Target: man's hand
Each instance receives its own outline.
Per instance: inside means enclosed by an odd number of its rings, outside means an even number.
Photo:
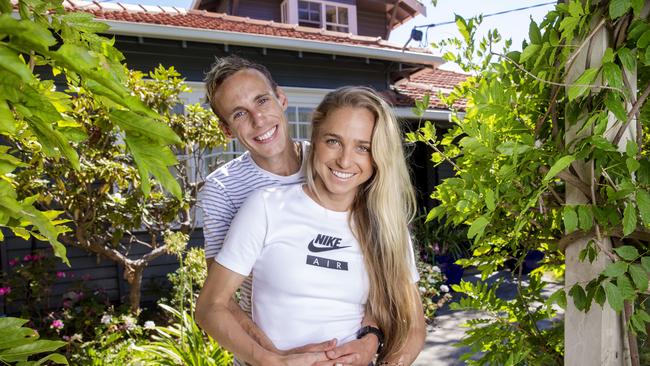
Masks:
[[[367,366],[374,361],[375,355],[379,344],[376,336],[372,334],[368,334],[360,339],[348,342],[326,353],[329,360],[316,363],[312,366],[330,366],[339,364],[357,366]]]
[[[320,361],[327,360],[327,357],[324,352],[309,352],[311,353],[306,353],[286,355],[279,355],[275,356],[271,359],[264,361],[264,365],[269,366],[309,366],[314,364]]]
[[[315,343],[309,344],[284,351],[280,351],[277,353],[284,355],[311,353],[325,352],[334,350],[337,344],[337,339],[332,339],[330,340],[319,343]]]

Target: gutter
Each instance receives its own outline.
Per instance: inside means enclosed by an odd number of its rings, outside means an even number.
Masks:
[[[130,36],[211,43],[245,46],[327,54],[375,59],[406,63],[424,64],[435,66],[441,65],[444,61],[441,57],[407,51],[384,49],[358,45],[352,45],[264,35],[225,31],[153,24],[109,20],[96,18],[96,20],[104,23],[110,26],[108,33],[116,35]]]
[[[427,109],[422,116],[414,114],[411,107],[394,107],[393,111],[396,117],[400,119],[412,119],[423,120],[438,121],[451,122],[451,111],[445,110]],[[458,116],[460,118],[465,115],[459,113]]]

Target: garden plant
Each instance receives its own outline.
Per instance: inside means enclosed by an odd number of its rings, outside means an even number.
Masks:
[[[431,146],[433,162],[448,161],[457,174],[436,187],[431,196],[441,204],[429,212],[428,220],[443,219],[447,226],[468,226],[468,238],[472,240],[472,257],[457,262],[478,267],[484,281],[509,260],[516,259],[515,273],[521,275],[522,263],[529,250],[541,250],[545,255],[542,266],[525,276],[519,276],[517,297],[511,301],[497,298],[495,285],[462,283],[453,288],[465,296],[454,307],[484,310],[485,317],[472,321],[463,344],[471,348],[463,359],[470,365],[500,364],[553,365],[580,357],[595,357],[587,352],[581,355],[568,354],[564,346],[575,344],[576,339],[563,337],[576,329],[563,329],[563,323],[556,318],[560,306],[566,308],[565,321],[573,321],[598,311],[611,312],[622,319],[623,336],[601,345],[605,350],[617,343],[626,351],[616,352],[637,366],[646,361],[636,345],[646,342],[649,318],[646,301],[650,268],[650,162],[648,158],[650,109],[646,99],[650,94],[650,4],[639,0],[592,1],[562,1],[538,24],[531,20],[528,40],[523,43],[523,51],[511,51],[507,40],[503,50],[495,48],[500,36],[496,29],[480,40],[475,36],[482,17],[467,19],[458,16],[456,22],[462,38],[448,40],[437,45],[449,50],[444,57],[459,64],[474,75],[445,98],[450,106],[464,98],[467,108],[455,117],[453,127],[440,133],[431,122],[423,122],[420,129],[407,137]],[[566,280],[566,288],[546,299],[541,295],[547,281],[544,272]],[[424,100],[417,105],[421,111],[428,103]]]

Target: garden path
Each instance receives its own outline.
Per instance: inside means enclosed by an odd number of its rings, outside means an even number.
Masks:
[[[460,366],[465,364],[460,360],[460,356],[466,352],[467,348],[462,348],[454,347],[454,344],[461,340],[464,335],[465,328],[462,325],[469,320],[480,317],[480,313],[469,311],[453,311],[446,306],[438,311],[433,324],[428,327],[426,340],[423,350],[413,364],[413,366]],[[499,272],[491,276],[487,281],[491,283],[501,277],[505,277],[505,281],[496,293],[501,299],[509,299],[514,297],[516,292],[516,281],[512,279],[510,272]],[[553,282],[549,284],[542,294],[549,297],[552,293],[561,288],[562,284]],[[480,274],[472,274],[462,277],[466,281],[470,281],[474,282],[480,278]]]

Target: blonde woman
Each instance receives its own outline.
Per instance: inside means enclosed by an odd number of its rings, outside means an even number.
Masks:
[[[377,358],[384,364],[410,365],[416,357],[424,343],[424,318],[415,283],[418,279],[407,227],[414,210],[414,195],[403,153],[401,132],[389,106],[372,89],[361,87],[345,87],[329,93],[314,112],[311,150],[307,160],[306,184],[260,190],[247,199],[232,223],[223,247],[210,271],[197,304],[197,320],[206,331],[240,359],[255,365],[344,365],[339,361],[330,361],[325,352],[285,355],[270,351],[248,335],[228,309],[228,301],[245,278],[253,272],[253,320],[278,350],[287,350],[309,343],[318,343],[334,338],[342,345],[372,331],[381,340]],[[372,316],[380,328],[361,327],[361,320],[366,312]]]

